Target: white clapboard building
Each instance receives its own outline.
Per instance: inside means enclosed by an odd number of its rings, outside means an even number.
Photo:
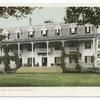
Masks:
[[[77,46],[80,54],[81,54],[79,60],[80,65],[84,68],[100,67],[100,34],[96,32],[98,31],[97,30],[95,26],[90,24],[82,25],[78,25],[74,23],[70,24],[61,23],[57,24],[53,23],[50,21],[45,21],[47,22],[42,25],[32,26],[30,23],[30,25],[25,27],[13,28],[3,29],[2,33],[0,34],[5,34],[6,36],[6,37],[2,42],[1,40],[0,45],[6,44],[9,45],[13,45],[13,49],[9,51],[10,56],[11,55],[13,55],[17,54],[20,59],[21,64],[22,66],[33,67],[37,66],[40,67],[51,67],[60,66],[61,64],[61,52],[60,44],[62,43],[65,49],[66,54],[77,52]],[[74,58],[73,59],[68,57],[67,56],[65,60],[66,66],[66,67],[70,68],[75,67],[76,62]],[[4,54],[2,46],[1,46],[0,51],[0,55],[3,56]],[[56,46],[51,46],[50,48],[50,44],[54,44],[53,43],[58,45]]]

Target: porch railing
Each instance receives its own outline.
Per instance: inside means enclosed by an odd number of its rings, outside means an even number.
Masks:
[[[38,51],[36,52],[47,52],[47,48],[39,48],[34,50]],[[48,48],[48,52],[51,52],[50,48],[49,50]]]
[[[77,51],[77,48],[75,47],[69,47],[69,51]]]

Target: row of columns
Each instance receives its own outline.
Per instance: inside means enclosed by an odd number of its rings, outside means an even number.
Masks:
[[[34,46],[33,48],[34,42],[31,42],[32,50],[32,68],[34,66],[33,61],[33,50]],[[47,67],[48,65],[48,51],[49,45],[48,47],[49,42],[48,41],[46,42],[47,46]],[[20,43],[18,43],[18,56],[20,59]]]
[[[93,50],[95,58],[95,66],[97,66],[97,53],[98,43],[97,39],[93,38],[92,42],[93,40]],[[49,41],[46,41],[47,49],[47,56],[46,54],[47,58],[47,65],[48,67],[48,62],[49,54],[48,56],[49,50]],[[33,54],[34,42],[31,42],[32,50],[31,49],[32,53],[32,57],[31,55],[32,59],[32,67],[34,67],[33,58],[34,58]],[[20,52],[21,54],[20,49],[20,43],[16,44],[18,45],[18,56],[20,59]],[[63,46],[64,48],[64,40],[61,41]]]
[[[93,46],[94,58],[94,66],[98,66],[97,62],[98,56],[98,38],[94,38],[93,41]]]
[[[93,49],[94,55],[93,53],[94,59],[94,66],[97,66],[97,45],[98,45],[96,41],[97,41],[94,37],[93,42]]]
[[[47,48],[46,52],[47,50],[47,56],[46,54],[47,58],[47,66],[50,66],[48,64],[48,60],[49,56],[48,58],[49,48],[49,41],[46,41]],[[34,43],[35,42],[31,42],[32,50],[32,67],[34,67],[33,60],[34,56],[33,55],[33,51],[34,45],[33,47]],[[20,49],[20,43],[18,43],[18,56],[20,59],[20,52],[21,54]],[[64,41],[62,41],[63,47],[64,45]]]

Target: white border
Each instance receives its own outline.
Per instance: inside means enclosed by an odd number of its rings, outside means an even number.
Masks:
[[[56,5],[56,7],[71,6],[96,6],[100,7],[100,0],[0,0],[0,6],[38,6],[51,7],[55,7]]]
[[[100,96],[100,87],[0,87],[0,96],[72,96],[70,97],[75,96]],[[41,7],[39,6],[48,7],[58,7],[75,6],[96,6],[100,7],[100,1],[98,0],[0,0],[0,6],[34,6]]]
[[[33,97],[37,96],[35,97],[39,96],[37,97],[41,96],[39,97],[46,96],[55,96],[53,97],[59,96],[76,97],[76,96],[80,97],[87,96],[85,97],[89,96],[93,97],[94,96],[100,96],[100,87],[1,87],[0,90],[0,96],[35,96]]]

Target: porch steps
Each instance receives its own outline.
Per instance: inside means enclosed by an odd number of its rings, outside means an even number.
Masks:
[[[22,67],[18,69],[16,73],[62,73],[62,68],[60,67]]]

